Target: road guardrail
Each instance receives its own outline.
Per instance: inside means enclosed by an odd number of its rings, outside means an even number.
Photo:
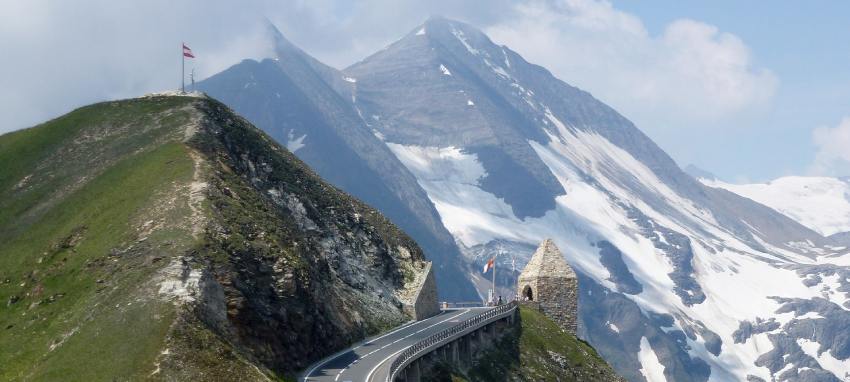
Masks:
[[[394,381],[397,375],[395,375],[412,361],[431,350],[434,346],[455,338],[457,334],[462,333],[471,328],[477,328],[497,319],[505,317],[514,312],[518,305],[517,301],[511,301],[510,303],[497,306],[492,309],[466,320],[459,324],[432,335],[412,345],[400,353],[391,364],[387,377],[386,382]]]

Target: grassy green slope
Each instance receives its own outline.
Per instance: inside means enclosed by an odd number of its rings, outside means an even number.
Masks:
[[[503,337],[498,344],[482,354],[478,355],[474,365],[469,370],[444,372],[436,378],[457,381],[623,381],[597,353],[591,346],[572,335],[564,332],[552,321],[536,310],[523,307],[520,310],[520,323],[511,333]]]
[[[89,106],[33,128],[0,136],[0,217],[0,350],[0,379],[45,379],[90,380],[138,378],[140,374],[125,374],[129,369],[140,373],[153,367],[163,335],[170,325],[174,309],[162,301],[146,298],[150,292],[141,286],[159,266],[152,261],[160,245],[167,242],[174,248],[191,246],[185,227],[167,227],[141,242],[144,222],[188,214],[186,203],[175,202],[174,208],[156,208],[170,189],[193,178],[193,162],[173,127],[187,122],[188,115],[173,112],[191,100],[176,98],[153,101],[123,101],[121,107],[112,102]]]

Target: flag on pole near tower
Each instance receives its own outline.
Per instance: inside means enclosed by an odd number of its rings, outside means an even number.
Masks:
[[[184,57],[195,58],[191,49],[184,44],[183,45],[183,55]]]
[[[185,93],[185,58],[195,58],[195,57],[191,49],[183,43],[181,43],[182,47],[181,66],[181,93]]]
[[[483,273],[487,273],[488,271],[494,267],[494,263],[495,257],[488,260],[488,261],[485,265],[483,271]]]

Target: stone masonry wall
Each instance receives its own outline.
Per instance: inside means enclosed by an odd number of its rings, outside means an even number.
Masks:
[[[440,312],[437,291],[437,287],[433,269],[432,268],[432,263],[429,262],[426,266],[426,276],[424,281],[417,292],[412,304],[404,306],[404,311],[416,320],[421,320],[435,315]]]
[[[537,291],[538,295],[534,297],[538,303],[540,311],[557,323],[565,330],[573,334],[577,333],[578,284],[576,278],[539,278],[537,281]]]

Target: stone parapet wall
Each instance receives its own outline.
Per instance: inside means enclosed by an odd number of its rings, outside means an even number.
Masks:
[[[420,285],[411,303],[404,305],[404,312],[416,320],[421,320],[435,315],[440,312],[437,291],[437,287],[433,269],[432,268],[432,263],[428,262],[423,272],[427,273],[424,280]]]

